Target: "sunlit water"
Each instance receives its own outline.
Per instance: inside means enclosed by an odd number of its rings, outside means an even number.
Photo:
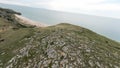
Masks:
[[[31,19],[32,20],[33,20],[45,23],[51,25],[63,22],[68,23],[74,24],[77,25],[93,30],[93,31],[103,35],[114,40],[119,41],[120,41],[120,19],[116,19],[103,17],[94,16],[81,14],[70,13],[64,12],[59,12],[50,10],[42,9],[34,8],[19,6],[10,5],[0,4],[0,7],[5,7],[10,8],[22,13],[22,15]]]

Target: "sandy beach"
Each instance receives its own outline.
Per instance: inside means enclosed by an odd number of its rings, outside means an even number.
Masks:
[[[22,16],[15,14],[16,19],[19,21],[20,21],[20,23],[28,25],[32,25],[38,27],[47,27],[48,25],[43,23],[34,21]]]

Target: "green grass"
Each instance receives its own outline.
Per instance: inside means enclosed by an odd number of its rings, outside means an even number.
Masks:
[[[5,63],[9,60],[17,53],[17,49],[19,49],[25,46],[25,42],[27,41],[20,41],[22,40],[27,37],[27,38],[32,36],[34,32],[34,28],[20,28],[16,30],[13,29],[8,27],[7,30],[6,30],[2,32],[0,32],[0,39],[4,39],[4,41],[0,42],[0,59],[3,63]],[[3,27],[3,25],[7,25],[8,26],[14,27],[14,26],[5,20],[1,18],[0,19],[0,27]],[[5,55],[1,55],[2,53]]]
[[[27,28],[22,28],[18,30],[15,30],[15,31],[11,29],[1,34],[1,36],[5,41],[0,43],[0,52],[5,53],[5,55],[0,56],[0,60],[4,63],[5,63],[9,60],[17,53],[19,53],[16,51],[25,46],[25,42],[27,41],[24,41],[20,42],[21,40],[27,37],[29,37],[33,35],[33,29]]]

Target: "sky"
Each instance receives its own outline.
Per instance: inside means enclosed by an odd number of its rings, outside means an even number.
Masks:
[[[38,8],[42,8],[54,10],[63,11],[76,13],[80,13],[92,15],[103,16],[109,17],[118,18],[120,19],[120,0],[0,0],[0,3],[11,4],[20,5],[34,7]]]

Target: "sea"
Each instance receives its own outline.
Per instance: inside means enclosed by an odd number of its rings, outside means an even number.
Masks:
[[[120,19],[113,18],[107,17],[96,16],[92,15],[82,14],[75,13],[65,12],[58,11],[45,9],[43,8],[35,8],[23,6],[11,5],[5,4],[1,4],[0,2],[0,7],[3,8],[7,8],[12,9],[18,12],[21,12],[22,14],[22,16],[26,17],[32,20],[44,23],[50,25],[55,25],[61,23],[68,23],[80,26],[91,30],[101,35],[106,36],[106,37],[118,42],[120,42]]]

